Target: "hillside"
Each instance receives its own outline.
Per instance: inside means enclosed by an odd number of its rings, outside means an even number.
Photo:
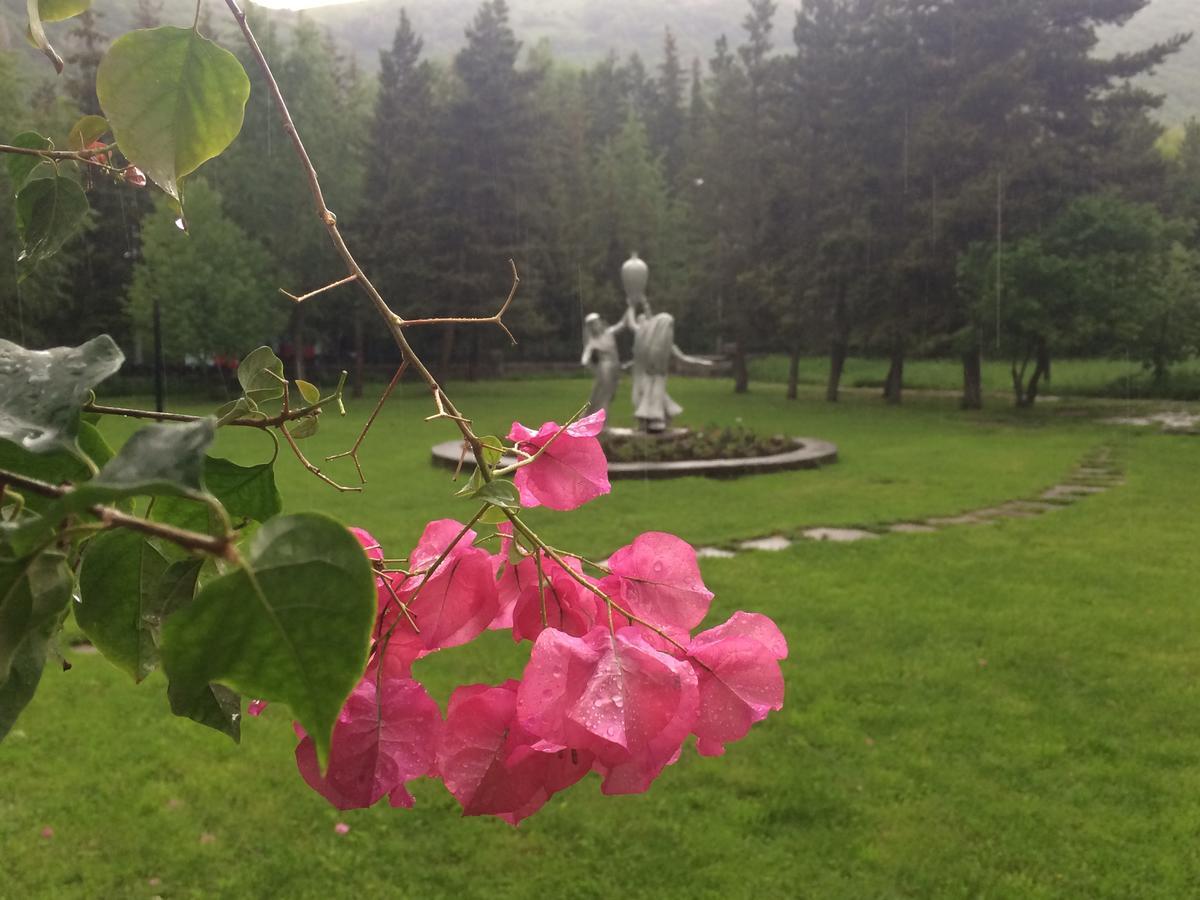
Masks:
[[[514,28],[528,46],[547,39],[556,55],[578,62],[595,60],[614,48],[622,57],[635,50],[651,62],[659,57],[665,28],[674,31],[684,58],[708,59],[715,39],[724,32],[737,41],[746,6],[744,0],[537,0],[510,0]],[[355,52],[366,66],[374,68],[377,51],[389,41],[401,6],[407,7],[417,31],[423,35],[430,56],[447,58],[457,50],[477,5],[471,0],[360,0],[347,4],[315,8],[303,14],[334,33],[338,40]],[[1106,52],[1136,49],[1179,32],[1200,31],[1200,0],[1154,0],[1125,27],[1105,33],[1101,49]],[[1179,121],[1191,115],[1200,115],[1200,35],[1153,78],[1151,86],[1169,96],[1162,118],[1166,121]],[[0,49],[17,46],[24,14],[24,0],[0,0]],[[96,0],[94,7],[104,15],[104,28],[115,33],[128,27],[133,4],[124,0]],[[192,0],[165,0],[166,20],[183,23],[191,19]],[[793,2],[783,0],[776,25],[779,44],[789,43]],[[294,20],[298,13],[274,10],[271,14],[284,24]],[[215,20],[223,18],[220,0],[208,0]]]

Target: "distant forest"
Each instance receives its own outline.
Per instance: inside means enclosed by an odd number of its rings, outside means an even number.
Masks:
[[[616,272],[633,249],[651,263],[651,301],[678,316],[681,345],[731,357],[736,390],[748,389],[748,354],[829,352],[831,400],[849,352],[871,353],[891,360],[886,397],[901,400],[905,359],[930,355],[962,357],[965,405],[978,405],[981,354],[1011,359],[1016,402],[1032,404],[1058,356],[1078,354],[1134,354],[1161,378],[1200,347],[1200,125],[1164,132],[1159,92],[1198,48],[1162,22],[1188,23],[1190,0],[1029,0],[1000,4],[990,0],[809,0],[798,15],[770,0],[609,4],[486,1],[468,13],[464,4],[413,3],[411,17],[395,2],[373,1],[299,16],[254,9],[252,17],[341,220],[385,294],[406,314],[489,314],[508,291],[510,257],[523,277],[512,323],[522,342],[514,349],[490,331],[459,329],[420,336],[442,368],[479,376],[507,360],[577,359],[582,319],[593,310],[614,321],[624,309]],[[19,285],[12,265],[0,277],[0,333],[33,344],[70,342],[106,330],[144,360],[154,303],[160,304],[167,355],[176,366],[236,356],[265,340],[290,353],[297,370],[389,365],[389,344],[369,332],[358,298],[347,290],[295,307],[277,289],[301,293],[333,281],[339,273],[260,81],[249,64],[254,86],[243,132],[230,154],[202,168],[186,188],[188,236],[175,227],[176,213],[150,193],[99,181],[88,186],[98,216],[72,250]],[[191,21],[191,0],[104,4],[60,29],[68,74],[49,81],[41,59],[18,43],[20,4],[5,0],[0,68],[0,139],[32,127],[61,140],[79,114],[100,112],[93,76],[110,36],[131,25]],[[245,59],[222,3],[207,0],[200,28]],[[0,260],[14,260],[18,249],[8,189],[0,198]]]

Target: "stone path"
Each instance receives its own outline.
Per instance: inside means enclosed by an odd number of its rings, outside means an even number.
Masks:
[[[734,558],[740,551],[781,552],[800,540],[848,543],[878,539],[889,534],[925,534],[956,527],[989,525],[1007,519],[1031,519],[1062,509],[1085,498],[1124,484],[1123,474],[1112,458],[1110,448],[1102,447],[1089,454],[1072,471],[1066,480],[1047,489],[1032,499],[1020,499],[956,515],[890,523],[870,529],[839,527],[811,527],[792,535],[780,534],[740,542],[726,547],[709,546],[696,549],[700,558]]]

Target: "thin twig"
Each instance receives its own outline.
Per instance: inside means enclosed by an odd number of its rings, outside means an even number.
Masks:
[[[71,160],[85,162],[90,162],[92,157],[109,153],[117,147],[116,143],[94,148],[67,151],[32,148],[26,148],[3,144],[0,144],[0,153],[35,156],[51,160]]]
[[[338,399],[335,395],[297,409],[284,411],[274,416],[258,418],[244,417],[224,422],[224,426],[249,427],[264,430],[278,427],[288,422],[307,417],[320,410],[325,405]],[[86,413],[171,422],[196,422],[206,417],[179,413],[109,406],[89,402],[81,410]]]
[[[409,366],[409,361],[405,359],[395,373],[363,427],[350,450],[326,457],[326,462],[348,457],[353,461],[362,485],[367,483],[359,460],[358,452],[367,434],[371,428],[386,402],[397,386]]]
[[[227,559],[233,546],[231,536],[216,537],[137,517],[107,506],[94,505],[87,508],[87,512],[109,527],[125,528],[167,540],[188,549]],[[0,471],[0,480],[7,485],[17,486],[40,496],[57,499],[68,495],[75,489],[69,486],[58,486],[12,472]]]
[[[280,293],[287,297],[298,304],[303,302],[311,298],[352,282],[357,281],[358,276],[353,274],[331,284],[299,296],[294,295],[280,288]]]
[[[441,392],[440,384],[412,347],[404,333],[404,319],[395,314],[363,270],[348,247],[337,226],[337,216],[328,208],[320,183],[319,177],[301,138],[270,66],[237,0],[225,0],[241,31],[249,49],[263,76],[289,139],[304,171],[317,215],[324,226],[335,249],[345,265],[348,275],[353,275],[387,325],[390,333],[405,359],[409,361],[436,396]],[[479,439],[474,433],[469,421],[462,416],[449,398],[445,398],[444,410],[447,418],[453,418],[478,457],[483,457]]]
[[[503,321],[503,317],[511,305],[516,295],[520,282],[515,260],[509,259],[510,265],[512,269],[513,281],[508,295],[498,312],[491,316],[485,317],[443,317],[416,319],[404,319],[399,323],[405,328],[409,327],[443,325],[496,325],[504,331],[514,346],[518,343],[515,337]]]
[[[286,441],[298,460],[309,472],[340,492],[344,493],[351,492],[360,492],[364,489],[360,486],[348,486],[342,485],[323,473],[321,469],[309,461],[300,448],[285,424],[280,424],[277,429],[283,434]]]

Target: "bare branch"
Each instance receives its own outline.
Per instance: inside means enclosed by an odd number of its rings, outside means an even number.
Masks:
[[[436,395],[442,392],[437,380],[414,350],[404,334],[404,320],[395,314],[362,269],[346,244],[337,226],[337,217],[327,206],[318,175],[296,127],[288,107],[268,62],[237,0],[225,0],[241,31],[249,49],[263,76],[289,139],[305,173],[318,217],[324,226],[335,249],[342,260],[349,275],[353,275],[387,325],[390,333],[404,356]],[[462,416],[449,398],[445,398],[444,412],[458,423],[460,431],[478,455],[482,456],[479,440],[472,430],[469,421]]]
[[[512,269],[513,280],[511,290],[498,312],[491,316],[485,317],[443,317],[419,319],[401,319],[399,324],[404,328],[420,326],[443,325],[495,325],[501,328],[516,346],[517,340],[503,321],[503,317],[510,307],[516,295],[520,282],[515,262],[511,258],[509,262]]]
[[[358,280],[358,275],[352,274],[331,284],[299,296],[294,295],[280,288],[280,293],[299,304],[307,300],[336,288]]]
[[[86,510],[106,526],[125,528],[167,540],[185,548],[229,560],[233,546],[232,539],[229,535],[219,537],[185,530],[171,525],[137,517],[108,506],[94,505]],[[54,499],[68,496],[75,488],[55,485],[15,473],[0,470],[0,482],[21,488],[33,494]]]
[[[109,153],[117,147],[116,143],[94,148],[66,151],[32,148],[26,148],[3,144],[0,144],[0,153],[35,156],[50,160],[66,160],[86,162],[91,162],[91,158]]]
[[[367,484],[358,456],[358,452],[366,436],[386,402],[397,386],[409,366],[408,360],[404,360],[394,375],[380,398],[350,450],[326,457],[326,462],[348,457],[354,462],[361,484]]]
[[[308,460],[289,431],[286,425],[281,424],[278,429],[284,436],[286,441],[299,462],[311,473],[341,493],[354,492],[362,492],[362,486],[348,486],[342,485],[323,473],[321,469]]]

